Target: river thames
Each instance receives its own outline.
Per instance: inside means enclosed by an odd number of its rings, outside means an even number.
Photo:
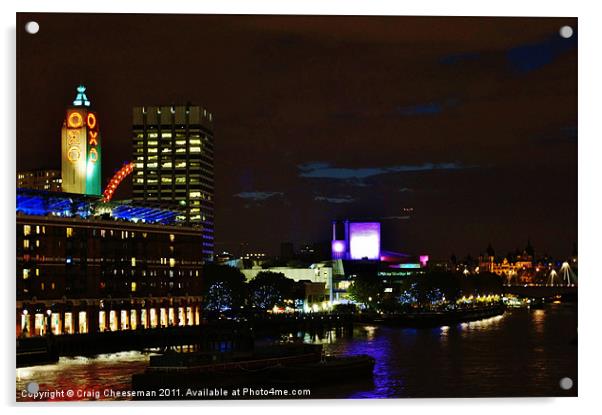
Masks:
[[[476,321],[431,329],[405,329],[357,324],[352,335],[333,331],[322,334],[298,333],[290,334],[308,343],[322,343],[327,353],[347,355],[370,354],[376,359],[373,381],[359,383],[330,385],[312,389],[312,398],[486,397],[521,396],[577,396],[577,304],[550,304],[542,309],[515,308],[507,310],[504,315]],[[22,393],[30,382],[38,383],[41,390],[81,390],[100,391],[106,389],[125,391],[130,390],[131,375],[145,370],[150,356],[136,351],[90,357],[63,358],[56,364],[17,369],[16,396],[18,401],[31,400]],[[573,379],[573,387],[566,391],[558,383],[566,377]],[[97,394],[79,399],[99,399]]]

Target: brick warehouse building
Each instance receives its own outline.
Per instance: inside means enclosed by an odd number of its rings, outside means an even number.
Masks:
[[[51,330],[54,335],[194,325],[200,324],[201,303],[200,290],[203,236],[200,228],[183,225],[178,222],[178,212],[146,204],[142,206],[126,202],[101,203],[99,198],[73,194],[17,189],[17,310],[16,333],[18,337],[42,336]]]

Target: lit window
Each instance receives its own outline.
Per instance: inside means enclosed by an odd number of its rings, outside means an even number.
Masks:
[[[174,258],[170,258],[169,261],[169,263],[170,267],[174,267],[175,265],[175,260]]]
[[[66,236],[69,238],[73,236],[73,228],[69,227],[67,228],[66,229]]]
[[[29,241],[30,240],[26,239],[24,240],[23,241],[23,247],[25,248],[29,248],[30,244],[29,245]]]
[[[170,234],[169,238],[171,242],[174,242],[175,238],[175,235],[174,234]]]
[[[137,285],[136,282],[131,282],[131,290],[132,292],[136,292]]]
[[[136,259],[137,258],[133,257],[131,259],[131,266],[134,267],[136,266]]]
[[[24,234],[25,236],[30,235],[31,231],[31,226],[29,225],[24,225],[23,228]]]
[[[201,152],[201,148],[199,147],[190,147],[190,152],[193,153],[197,153]]]
[[[25,280],[29,278],[30,270],[28,269],[23,269],[23,279]]]

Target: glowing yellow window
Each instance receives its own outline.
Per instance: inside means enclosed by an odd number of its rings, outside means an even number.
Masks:
[[[132,282],[131,285],[131,290],[132,292],[136,292],[137,286],[136,282]]]
[[[69,227],[67,228],[66,229],[66,235],[68,238],[73,236],[73,228]]]
[[[31,233],[31,226],[29,225],[24,225],[23,230],[25,236],[30,235]]]

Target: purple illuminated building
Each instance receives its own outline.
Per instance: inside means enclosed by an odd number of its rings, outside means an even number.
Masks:
[[[409,276],[424,274],[428,265],[429,255],[415,255],[384,250],[381,246],[381,223],[373,221],[345,221],[333,221],[332,228],[331,250],[334,270],[333,275],[333,301],[350,301],[348,290],[354,279],[361,275],[377,275],[392,284],[388,289],[401,286],[396,283]]]
[[[375,222],[333,221],[332,256],[333,259],[357,260],[380,260],[380,255],[381,249],[380,244],[381,240],[380,233],[380,222]]]
[[[331,248],[332,256],[332,260],[365,260],[378,261],[389,264],[388,266],[392,268],[426,268],[428,264],[429,256],[423,254],[417,256],[389,251],[381,249],[381,223],[375,222],[352,221],[346,220],[344,221],[333,221]]]

